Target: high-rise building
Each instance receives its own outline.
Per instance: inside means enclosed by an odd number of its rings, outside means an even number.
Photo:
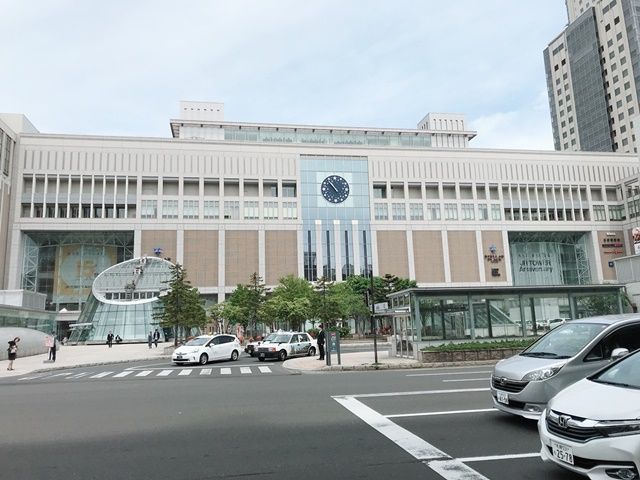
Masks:
[[[634,124],[634,119],[638,113],[638,103],[640,83],[640,0],[566,0],[569,23],[563,32],[550,42],[544,53],[544,57],[555,148],[561,150],[637,152]]]

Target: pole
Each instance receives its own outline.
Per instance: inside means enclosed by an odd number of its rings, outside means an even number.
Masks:
[[[370,282],[371,296],[370,294],[371,299],[370,304],[371,302],[371,327],[373,332],[374,346],[374,363],[378,364],[377,339],[377,335],[375,322],[374,297],[374,285],[373,272],[371,268],[370,273]]]

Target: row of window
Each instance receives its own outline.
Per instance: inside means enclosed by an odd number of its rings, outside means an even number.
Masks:
[[[266,201],[262,203],[262,208],[259,201],[244,201],[241,214],[240,201],[231,200],[222,202],[222,210],[220,201],[214,200],[205,200],[203,204],[202,219],[217,219],[221,218],[235,220],[243,219],[247,220],[270,219],[298,219],[297,202],[282,202],[282,217],[279,216],[279,207],[278,202]],[[179,200],[162,200],[162,211],[158,213],[158,200],[141,200],[140,219],[156,219],[159,215],[163,219],[179,219]],[[196,200],[183,200],[182,219],[200,219],[200,202]]]
[[[426,220],[430,221],[449,220],[476,220],[476,215],[475,204],[460,204],[460,212],[456,203],[445,203],[442,207],[437,203],[426,203],[426,210],[422,203],[409,203],[409,219],[412,221],[420,221],[425,220],[425,209],[426,211]],[[477,220],[489,220],[489,213],[490,211],[492,220],[502,220],[500,204],[479,204],[477,207]],[[395,221],[402,221],[407,220],[407,211],[404,203],[393,203],[391,206],[391,219]],[[382,221],[389,220],[389,206],[385,203],[374,203],[374,216],[375,220]],[[441,215],[444,210],[444,217]]]

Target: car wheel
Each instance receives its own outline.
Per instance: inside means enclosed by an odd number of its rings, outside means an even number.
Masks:
[[[251,357],[255,357],[255,353],[252,351],[250,354]]]
[[[239,357],[239,354],[237,350],[234,350],[231,355],[230,359],[232,360],[230,361],[237,361]]]
[[[202,365],[206,365],[208,362],[208,358],[207,354],[203,353],[200,357],[199,359],[199,363]]]
[[[281,350],[278,355],[278,359],[281,361],[285,361],[287,357],[287,352],[285,350]]]
[[[265,360],[265,358],[263,357],[259,357],[259,361],[262,362],[266,361]]]
[[[308,352],[308,356],[315,356],[316,352],[315,348],[313,347],[311,347]]]

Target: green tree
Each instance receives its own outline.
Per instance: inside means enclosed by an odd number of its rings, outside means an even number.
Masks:
[[[300,329],[305,321],[310,318],[312,312],[311,307],[311,299],[313,292],[311,285],[306,280],[290,275],[289,275],[280,279],[279,284],[265,302],[260,312],[261,318],[268,319],[272,328],[279,322],[284,322],[292,328],[298,330]]]
[[[191,287],[190,282],[186,279],[187,273],[183,266],[178,263],[170,267],[171,276],[167,282],[168,292],[160,297],[160,305],[157,311],[153,313],[153,318],[159,320],[161,327],[169,327],[173,329],[174,337],[174,345],[177,346],[180,334],[186,335],[189,330],[196,327],[202,329],[207,322],[207,317],[200,294],[197,288]]]

